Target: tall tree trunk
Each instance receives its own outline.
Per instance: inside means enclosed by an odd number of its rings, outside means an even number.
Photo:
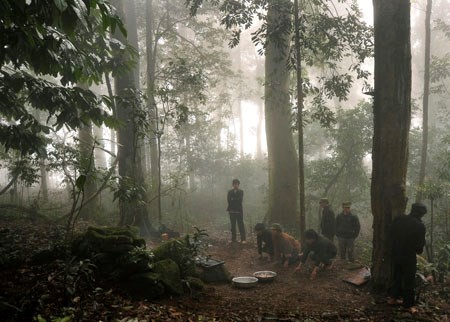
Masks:
[[[46,166],[46,161],[44,158],[40,158],[39,162],[40,168],[40,190],[41,196],[43,201],[46,202],[48,201],[48,172]]]
[[[92,125],[90,121],[88,124],[79,129],[79,135],[80,164],[81,171],[86,175],[86,181],[84,187],[84,199],[87,199],[92,196],[97,192],[97,183],[94,175],[95,167],[94,144],[95,144],[93,136]],[[95,200],[84,206],[83,206],[80,212],[80,218],[87,220],[92,218],[92,215],[95,211],[97,207],[97,201]]]
[[[44,202],[48,202],[48,173],[46,165],[46,159],[42,157],[39,158],[40,174],[40,185],[39,190],[40,196]],[[38,109],[34,110],[33,114],[36,119],[40,121],[40,112]]]
[[[150,224],[146,206],[145,185],[142,167],[140,147],[142,143],[139,136],[139,132],[143,130],[136,125],[135,118],[135,109],[139,107],[139,101],[136,96],[136,92],[139,88],[139,65],[137,64],[135,68],[115,78],[115,87],[116,93],[120,98],[117,105],[117,117],[123,124],[118,130],[117,134],[118,138],[118,152],[120,183],[122,195],[119,201],[120,215],[120,225],[135,225],[139,227],[142,235],[149,235],[154,232]],[[134,1],[128,2],[126,6],[127,11],[124,13],[124,2],[116,0],[115,3],[120,17],[125,23],[128,33],[128,40],[124,38],[122,34],[117,33],[117,38],[124,43],[128,43],[138,51],[136,20]],[[131,192],[131,197],[126,197],[122,194],[126,191]]]
[[[403,214],[406,206],[405,183],[406,179],[408,155],[408,144],[411,114],[411,56],[410,33],[410,0],[373,0],[374,10],[375,56],[374,128],[372,160],[373,159],[371,191],[371,205],[374,218],[373,227],[373,247],[372,260],[373,284],[374,290],[385,290],[391,278],[391,262],[389,248],[389,230],[393,217]]]
[[[103,130],[101,127],[97,126],[94,125],[93,128],[94,140],[96,140],[98,144],[101,144],[95,150],[95,163],[97,167],[102,168],[107,168],[106,156],[104,151],[101,149],[104,149],[103,138]]]
[[[298,155],[299,179],[299,190],[300,212],[300,232],[301,238],[303,241],[303,234],[306,229],[306,220],[305,197],[304,161],[304,154],[303,131],[303,98],[302,75],[300,37],[300,30],[301,24],[299,16],[299,7],[298,0],[294,0],[295,42],[296,64],[296,79],[297,101],[297,116],[298,138],[298,149],[299,157]]]
[[[289,91],[289,80],[288,61],[290,45],[291,11],[292,6],[290,0],[277,0],[269,2],[267,17],[267,36],[265,70],[266,81],[265,86],[265,113],[269,168],[269,202],[268,217],[270,222],[278,222],[285,226],[292,226],[295,222],[298,192],[298,169],[296,151],[291,130],[291,113]]]
[[[432,0],[428,0],[426,9],[425,30],[425,45],[424,80],[423,103],[422,138],[422,142],[421,161],[418,186],[423,186],[425,180],[427,159],[428,141],[428,123],[429,101],[430,77],[431,41],[431,22],[432,4]],[[421,188],[419,189],[416,196],[416,202],[420,202],[422,198]]]
[[[154,40],[154,32],[153,27],[154,23],[153,10],[153,0],[147,0],[146,5],[146,36],[147,58],[147,102],[151,125],[149,142],[150,150],[151,185],[151,191],[150,195],[151,201],[150,206],[152,217],[157,218],[160,222],[161,218],[161,197],[159,193],[160,179],[158,140],[158,117],[156,101],[154,97],[156,64],[156,56],[157,44]]]

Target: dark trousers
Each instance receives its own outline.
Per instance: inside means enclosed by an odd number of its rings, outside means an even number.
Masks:
[[[354,261],[353,251],[354,249],[354,243],[355,239],[353,238],[346,238],[338,237],[339,254],[341,259],[344,260],[348,257],[348,260],[352,262]]]
[[[247,240],[246,239],[246,235],[245,228],[243,220],[243,213],[237,213],[231,212],[229,213],[231,225],[232,239],[232,241],[236,241],[236,222],[238,225],[238,227],[240,235],[241,241]]]
[[[393,282],[388,292],[390,297],[396,298],[403,297],[403,306],[407,308],[415,305],[415,295],[414,291],[415,283],[416,266],[416,262],[411,260],[409,261],[393,260]]]

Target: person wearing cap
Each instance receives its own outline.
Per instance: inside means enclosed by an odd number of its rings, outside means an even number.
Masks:
[[[318,272],[323,269],[328,269],[332,267],[333,259],[337,256],[337,251],[336,247],[333,242],[328,239],[321,236],[315,231],[312,228],[304,232],[305,237],[305,241],[306,245],[302,255],[300,257],[300,262],[295,271],[300,271],[302,267],[308,258],[309,257],[314,263],[314,267],[310,276],[311,281],[312,280],[316,279]]]
[[[339,253],[341,259],[345,261],[347,257],[350,262],[354,261],[353,253],[355,240],[360,232],[360,225],[359,218],[355,215],[351,213],[351,202],[345,202],[342,204],[343,210],[336,218],[336,235],[338,239]]]
[[[246,244],[246,235],[245,228],[243,220],[243,202],[244,190],[239,189],[240,185],[240,181],[237,179],[232,179],[232,189],[228,191],[227,198],[228,204],[227,211],[229,214],[231,226],[232,238],[232,242],[236,242],[237,237],[236,228],[236,223],[237,223],[241,239],[241,243]]]
[[[260,260],[261,259],[263,259],[263,253],[267,253],[269,256],[270,260],[272,260],[274,255],[273,243],[272,238],[272,234],[271,230],[267,229],[264,224],[265,223],[257,223],[254,228],[255,233],[256,231],[257,239],[257,247]]]
[[[332,241],[334,240],[335,230],[335,214],[333,210],[331,208],[329,204],[328,198],[321,198],[319,202],[321,209],[320,231],[322,235]]]
[[[288,234],[282,231],[282,228],[280,224],[275,223],[271,225],[273,245],[274,251],[274,259],[282,262],[284,267],[286,268],[290,265],[295,263],[298,261],[298,257],[300,250],[300,243],[295,238]]]
[[[390,230],[390,237],[393,278],[392,284],[388,291],[388,304],[401,304],[412,313],[417,313],[417,309],[415,306],[415,296],[414,292],[416,269],[416,255],[422,253],[425,245],[425,237],[426,229],[421,219],[427,212],[426,206],[421,203],[414,203],[411,207],[411,211],[409,215],[401,215],[396,217],[393,221]]]

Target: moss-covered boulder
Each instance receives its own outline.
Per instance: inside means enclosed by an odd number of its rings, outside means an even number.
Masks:
[[[170,259],[176,263],[179,266],[182,277],[191,276],[197,276],[196,271],[196,265],[194,261],[192,253],[188,247],[185,240],[181,239],[177,239],[173,240],[167,241],[158,246],[153,251],[155,257],[155,261],[158,261],[166,259]]]
[[[206,283],[223,282],[230,282],[232,278],[231,275],[224,265],[220,265],[209,268],[198,267],[198,274],[201,280]]]
[[[185,290],[187,293],[192,292],[200,292],[204,290],[206,286],[205,285],[205,284],[201,279],[196,277],[188,276],[185,280]]]
[[[145,247],[145,240],[138,237],[138,231],[136,227],[111,227],[105,228],[89,227],[87,232],[77,237],[72,244],[72,252],[77,256],[86,258],[91,257],[92,254],[103,253],[121,254],[126,253],[136,247]]]
[[[165,286],[169,294],[179,295],[183,294],[183,286],[181,278],[179,266],[171,259],[164,259],[153,264],[152,269],[153,272],[158,274],[161,281]]]
[[[164,284],[162,283],[160,275],[157,273],[152,272],[148,272],[130,276],[127,280],[120,282],[122,288],[128,295],[134,299],[158,299],[163,297],[166,293],[166,289]]]

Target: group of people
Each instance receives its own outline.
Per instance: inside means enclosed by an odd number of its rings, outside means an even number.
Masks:
[[[298,263],[295,270],[300,271],[308,258],[312,259],[314,266],[310,278],[315,279],[319,271],[323,269],[331,268],[337,253],[337,249],[334,243],[334,237],[337,237],[340,259],[354,262],[354,246],[355,240],[360,234],[360,225],[359,218],[351,212],[351,202],[342,202],[342,212],[336,216],[331,207],[327,198],[321,198],[319,204],[321,209],[320,218],[319,233],[312,229],[304,232],[305,244],[302,250],[300,242],[283,230],[280,224],[272,224],[268,230],[263,223],[256,224],[254,228],[257,236],[257,248],[260,259],[266,253],[271,260],[279,260],[286,267]],[[389,235],[393,277],[391,286],[388,292],[388,304],[401,304],[412,313],[416,312],[414,291],[416,271],[416,255],[422,253],[425,245],[425,227],[421,219],[427,211],[426,206],[420,203],[413,203],[410,214],[398,216],[393,220]],[[243,209],[242,205],[244,193],[239,187],[241,182],[235,178],[232,182],[233,188],[227,192],[228,208],[231,223],[232,241],[236,242],[237,237],[236,224],[237,222],[242,244],[246,242],[246,234],[243,219]]]

